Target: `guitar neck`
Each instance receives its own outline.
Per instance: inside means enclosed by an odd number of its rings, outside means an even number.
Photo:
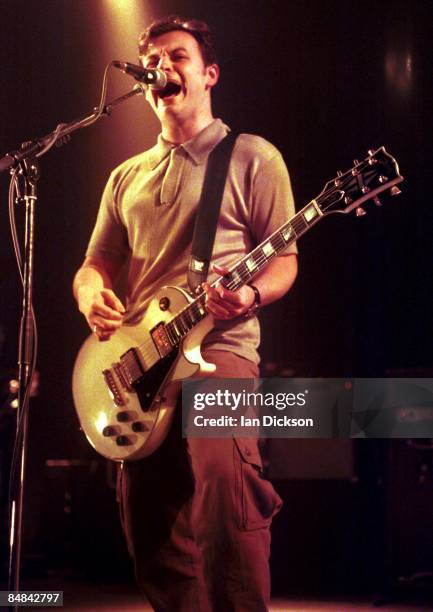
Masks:
[[[232,267],[227,274],[217,279],[213,284],[221,283],[230,290],[235,291],[247,283],[255,276],[275,257],[281,253],[291,244],[306,232],[324,216],[316,200],[314,199],[288,221],[278,228],[275,232],[241,260]],[[208,315],[205,306],[206,295],[202,292],[196,299],[164,326],[174,347],[181,340],[202,320]]]
[[[269,237],[230,269],[226,275],[217,280],[230,290],[234,291],[250,281],[256,275],[275,257],[281,253],[291,244],[308,231],[323,215],[315,199],[308,204],[293,217],[279,228]]]
[[[250,281],[275,257],[284,251],[287,247],[304,234],[324,216],[333,213],[348,213],[355,209],[358,216],[366,213],[360,205],[373,198],[376,204],[381,205],[377,195],[389,189],[391,195],[398,195],[401,191],[395,186],[403,180],[396,161],[382,146],[375,151],[369,150],[367,158],[361,162],[355,160],[352,168],[344,173],[339,171],[336,177],[327,183],[320,194],[258,246],[230,269],[224,276],[218,278],[212,285],[219,283],[230,290],[235,291]],[[197,298],[170,321],[165,326],[171,346],[175,347],[191,329],[207,316],[205,304],[206,297],[203,291]]]

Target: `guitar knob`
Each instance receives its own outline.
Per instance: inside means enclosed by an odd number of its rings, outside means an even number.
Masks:
[[[170,301],[168,297],[162,297],[159,302],[159,306],[162,311],[167,311],[170,305]]]
[[[119,446],[125,446],[130,444],[130,439],[129,441],[128,437],[124,436],[121,435],[116,438],[116,444]]]
[[[105,437],[110,437],[114,435],[115,433],[115,428],[111,426],[106,426],[102,431],[102,435]]]
[[[390,192],[391,196],[396,196],[401,194],[402,193],[400,189],[396,186],[392,186],[394,187],[391,187]]]
[[[365,216],[367,214],[365,210],[361,207],[357,207],[359,208],[356,208],[356,216],[359,217]]]
[[[118,413],[116,417],[118,422],[125,422],[129,420],[129,416],[128,412],[124,411],[122,411]]]
[[[134,432],[141,432],[146,431],[149,429],[148,428],[144,423],[140,421],[137,421],[132,423],[131,428]]]

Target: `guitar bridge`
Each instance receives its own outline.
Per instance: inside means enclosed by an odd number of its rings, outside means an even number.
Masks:
[[[125,404],[120,391],[118,388],[115,378],[112,371],[109,369],[105,369],[102,373],[109,390],[110,395],[117,406],[124,406]]]
[[[129,392],[133,391],[133,387],[131,385],[129,381],[126,373],[121,363],[114,363],[113,368],[122,386],[125,390]]]

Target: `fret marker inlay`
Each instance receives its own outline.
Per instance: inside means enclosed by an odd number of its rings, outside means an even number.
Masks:
[[[249,271],[252,272],[256,270],[257,266],[257,265],[253,258],[250,258],[245,261],[246,265]]]
[[[291,226],[289,224],[288,226],[282,229],[282,235],[285,241],[287,242],[290,238],[292,234],[293,231]]]
[[[318,214],[317,210],[316,209],[312,203],[303,213],[304,217],[307,222],[311,222]]]
[[[262,249],[265,256],[268,257],[272,255],[275,251],[270,242],[268,242],[264,244],[263,249]]]

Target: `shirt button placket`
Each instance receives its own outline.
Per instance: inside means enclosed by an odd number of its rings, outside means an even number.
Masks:
[[[170,153],[170,159],[168,167],[162,182],[161,193],[161,205],[169,205],[173,203],[177,196],[181,179],[182,169],[184,160],[179,147],[174,147]]]

